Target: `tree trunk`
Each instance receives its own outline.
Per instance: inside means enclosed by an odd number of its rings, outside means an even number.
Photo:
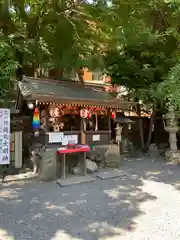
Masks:
[[[147,141],[145,147],[145,149],[147,152],[151,143],[152,131],[153,124],[154,122],[155,112],[156,114],[155,110],[151,116],[149,124],[149,129]]]
[[[139,120],[139,124],[140,134],[141,148],[144,152],[145,149],[144,136],[143,122],[142,118],[140,116]]]
[[[139,117],[139,127],[140,135],[141,149],[143,152],[145,149],[144,134],[143,121],[141,117],[141,113],[140,104],[138,104],[137,107],[137,113]]]
[[[80,83],[84,85],[84,76],[83,78],[84,72],[82,67],[78,68],[80,69],[77,69],[78,78]]]

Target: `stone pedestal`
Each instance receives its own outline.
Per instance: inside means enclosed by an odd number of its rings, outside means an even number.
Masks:
[[[165,130],[169,133],[169,139],[170,149],[168,149],[165,153],[165,157],[170,161],[174,163],[180,163],[180,152],[177,147],[177,142],[176,133],[178,132],[179,128],[177,126],[171,127],[172,126],[167,126],[166,128],[165,126]]]
[[[105,167],[112,168],[119,168],[120,166],[120,162],[121,158],[120,151],[121,139],[122,127],[118,122],[116,125],[116,140],[117,144],[118,145],[114,144],[109,145],[108,150],[107,148],[106,156]]]
[[[57,177],[57,170],[58,164],[57,159],[56,148],[48,148],[43,152],[41,154],[41,159],[40,163],[39,176],[41,180],[48,181],[55,180]]]
[[[105,163],[105,167],[114,168],[119,168],[120,166],[121,159],[120,152],[120,147],[114,144],[110,145],[109,146],[109,147],[106,153],[106,159],[107,159]]]
[[[179,129],[178,124],[176,119],[176,115],[172,106],[170,106],[169,109],[168,113],[166,114],[164,118],[166,119],[166,124],[165,129],[169,134],[169,141],[170,149],[167,150],[165,154],[165,157],[170,161],[174,163],[180,163],[180,152],[177,147],[177,139],[176,135]]]
[[[160,152],[156,144],[150,144],[149,148],[148,153],[149,156],[155,158],[160,156]]]

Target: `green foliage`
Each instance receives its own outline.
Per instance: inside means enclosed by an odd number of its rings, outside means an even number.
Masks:
[[[126,86],[133,94],[136,98],[148,103],[150,102],[157,106],[158,104],[164,105],[164,99],[166,102],[165,91],[166,89],[173,90],[173,87],[168,87],[170,82],[169,79],[179,58],[179,37],[180,39],[179,30],[180,23],[178,16],[180,12],[180,3],[177,1],[160,1],[156,0],[150,1],[139,1],[113,1],[113,5],[112,8],[115,13],[116,29],[113,30],[116,34],[114,38],[114,43],[107,52],[105,58],[105,71],[111,76],[114,83]],[[166,87],[160,89],[159,84],[162,85],[166,78]],[[172,90],[171,94],[175,95]]]
[[[159,84],[158,89],[157,87],[158,94],[162,96],[162,98],[166,100],[167,105],[175,106],[173,107],[178,111],[180,111],[180,73],[180,63],[178,62],[170,71],[169,73],[163,82]]]
[[[15,71],[17,68],[17,63],[14,59],[13,61],[13,50],[11,46],[6,42],[1,39],[0,40],[0,99],[3,99],[5,96],[6,98],[9,93],[10,87],[10,78],[13,74],[14,76]]]
[[[107,8],[106,4],[95,3],[91,4],[79,1],[63,0],[50,1],[44,0],[2,0],[0,3],[0,29],[2,41],[0,48],[0,80],[0,84],[3,89],[6,89],[9,83],[8,81],[17,67],[21,68],[25,66],[29,66],[35,69],[39,68],[50,69],[54,69],[55,68],[64,70],[75,69],[85,66],[93,66],[101,63],[101,56],[102,47],[107,40],[106,28],[105,28],[99,13],[103,16]]]
[[[23,47],[27,49],[24,58],[27,62],[27,64],[41,65],[44,67],[68,69],[69,68],[78,68],[82,66],[91,64],[91,60],[95,58],[100,50],[101,41],[103,43],[105,36],[101,27],[102,24],[98,18],[98,7],[85,3],[77,3],[73,1],[60,1],[32,0],[29,2],[30,10],[25,17],[19,10],[19,16],[24,30],[20,34],[25,38]],[[24,0],[24,9],[26,3]]]
[[[180,2],[172,0],[167,1],[163,0],[151,0],[147,1],[137,0],[112,0],[110,6],[107,1],[97,0],[90,4],[86,1],[56,0],[10,0],[12,1],[2,0],[0,3],[0,31],[2,35],[2,43],[0,46],[0,79],[2,88],[6,88],[10,82],[6,81],[13,75],[16,67],[30,66],[36,69],[38,68],[51,69],[55,68],[67,71],[70,69],[77,69],[84,66],[92,68],[101,67],[105,64],[105,69],[108,74],[112,76],[113,83],[124,85],[139,99],[156,104],[163,101],[167,89],[173,90],[173,87],[168,88],[168,83],[174,84],[174,81],[170,81],[174,67],[179,59],[180,54],[179,41],[180,37],[179,32],[180,22],[179,18],[180,10]]]
[[[80,61],[85,60],[85,62],[90,59],[92,55],[95,56],[98,49],[99,51],[101,46],[100,44],[106,40],[106,35],[103,30],[101,19],[99,16],[99,9],[102,13],[106,8],[101,9],[103,5],[96,4],[80,3],[74,1],[66,0],[49,1],[45,0],[33,0],[29,1],[23,0],[18,0],[7,1],[5,0],[1,2],[0,26],[4,34],[12,35],[14,42],[19,45],[21,50],[25,51],[25,61],[32,63],[33,61],[39,64],[49,63],[64,67],[73,65]]]
[[[122,85],[126,86],[129,90],[133,90],[139,98],[148,101],[158,101],[158,96],[156,90],[159,83],[164,80],[164,78],[168,73],[168,72],[175,63],[177,58],[172,57],[172,52],[166,53],[162,48],[166,49],[167,42],[162,40],[159,38],[154,39],[152,42],[146,42],[143,38],[136,43],[132,44],[128,44],[120,49],[119,51],[109,51],[105,58],[105,64],[107,73],[112,76],[113,83]]]

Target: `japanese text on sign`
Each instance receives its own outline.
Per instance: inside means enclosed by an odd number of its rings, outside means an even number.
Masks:
[[[0,109],[0,165],[2,165],[9,164],[10,162],[10,109]]]

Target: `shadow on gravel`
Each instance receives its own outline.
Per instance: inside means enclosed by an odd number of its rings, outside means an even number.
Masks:
[[[154,201],[156,197],[142,191],[142,180],[138,174],[131,174],[116,179],[102,180],[97,180],[96,182],[61,188],[54,183],[42,183],[35,181],[31,181],[15,183],[7,183],[1,186],[0,193],[0,239],[10,239],[7,237],[14,236],[18,240],[23,240],[27,239],[36,240],[58,240],[83,239],[87,240],[106,239],[111,239],[115,236],[119,238],[124,231],[131,231],[136,227],[135,218],[143,213],[140,209],[141,202],[150,201]],[[123,166],[131,171],[131,166]]]
[[[180,165],[176,165],[166,161],[163,157],[155,158],[149,157],[145,156],[147,157],[142,157],[134,159],[133,158],[128,160],[124,161],[123,168],[130,174],[136,173],[137,174],[139,179],[150,180],[167,184],[174,186],[175,189],[180,190]]]

